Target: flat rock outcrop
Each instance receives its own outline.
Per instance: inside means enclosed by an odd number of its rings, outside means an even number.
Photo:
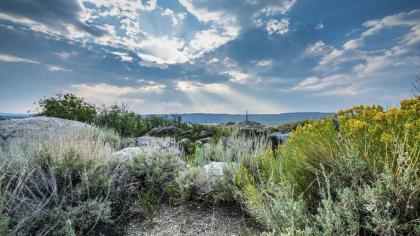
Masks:
[[[160,152],[167,152],[176,155],[178,155],[182,153],[179,145],[175,140],[175,139],[167,137],[163,138],[147,136],[143,136],[136,139],[136,146],[140,148],[142,150],[147,153]]]
[[[239,123],[238,122],[237,126],[241,135],[246,135],[246,136],[250,135],[254,135],[259,136],[266,135],[267,133],[265,126],[257,122],[251,121],[243,121]]]
[[[32,117],[21,119],[0,120],[0,149],[6,150],[11,142],[29,144],[36,144],[43,141],[54,139],[67,135],[72,132],[76,132],[88,128],[93,128],[89,125],[81,122],[62,119],[58,118],[37,116],[38,117]]]

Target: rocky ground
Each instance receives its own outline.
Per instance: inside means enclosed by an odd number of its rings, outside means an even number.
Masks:
[[[231,236],[238,235],[257,235],[260,231],[248,220],[246,216],[237,209],[229,207],[205,207],[196,203],[191,203],[187,205],[169,206],[167,205],[163,206],[151,221],[133,221],[130,225],[127,231],[127,236],[165,235],[227,235]]]

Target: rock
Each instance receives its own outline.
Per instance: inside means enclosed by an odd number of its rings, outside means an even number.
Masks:
[[[139,147],[128,147],[113,153],[112,156],[123,158],[125,158],[129,159],[145,152]]]
[[[208,177],[214,177],[223,176],[223,169],[227,167],[229,165],[225,162],[211,162],[203,167],[204,171]]]
[[[205,138],[203,138],[196,141],[195,144],[198,145],[202,145],[206,143],[212,143],[214,142],[213,138],[209,137]]]
[[[176,134],[177,130],[178,129],[174,126],[161,126],[151,129],[147,134],[148,136],[161,137],[168,137],[173,136]]]
[[[191,140],[187,138],[183,138],[185,139],[180,140],[180,145],[181,145],[185,147],[191,144]]]
[[[31,117],[22,119],[0,120],[0,148],[7,150],[12,140],[15,144],[36,145],[41,142],[64,137],[70,133],[80,131],[80,130],[93,127],[87,124],[81,122],[50,117],[36,116],[38,117]]]
[[[290,133],[286,133],[276,132],[275,133],[271,133],[268,137],[270,140],[272,144],[272,147],[273,151],[276,151],[278,147],[278,146],[283,144],[288,140],[290,139]]]
[[[261,124],[257,122],[251,121],[242,121],[236,126],[239,128],[239,132],[241,135],[245,135],[247,136],[251,135],[262,136],[267,134],[267,132],[264,126],[264,125]]]
[[[210,131],[204,129],[200,131],[199,135],[199,139],[211,137],[213,136],[213,133]]]
[[[170,153],[176,155],[180,155],[182,152],[178,144],[175,140],[175,139],[167,137],[165,138],[154,137],[148,136],[143,136],[136,139],[136,146],[141,148],[144,152],[148,153],[165,152]]]
[[[134,138],[127,137],[129,138],[123,138],[121,141],[121,147],[124,148],[128,147],[132,147],[136,146],[136,139]]]
[[[187,131],[183,131],[180,133],[180,137],[185,138],[191,139],[193,135],[193,134],[192,130],[185,130]]]

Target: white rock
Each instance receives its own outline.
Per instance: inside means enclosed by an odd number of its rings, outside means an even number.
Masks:
[[[203,167],[204,171],[207,175],[207,176],[211,177],[216,176],[222,176],[223,174],[223,169],[227,167],[229,165],[225,162],[211,162]]]
[[[163,138],[147,136],[145,136],[137,138],[136,142],[136,146],[146,153],[152,153],[161,152],[168,153],[176,155],[180,155],[182,152],[178,144],[175,140],[175,139],[167,137]]]
[[[125,158],[129,159],[145,152],[139,147],[128,147],[113,153],[112,156],[123,158]]]
[[[84,129],[93,127],[81,122],[62,119],[58,118],[37,116],[39,117],[33,117],[22,119],[13,119],[0,121],[0,148],[7,149],[12,140],[14,144],[19,143],[27,145],[35,145],[40,142],[60,138],[72,132],[77,132]]]

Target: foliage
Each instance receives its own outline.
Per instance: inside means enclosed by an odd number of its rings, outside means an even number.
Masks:
[[[176,180],[178,193],[184,201],[204,201],[209,203],[234,202],[233,195],[234,195],[231,191],[229,183],[225,176],[215,177],[207,176],[204,172],[202,168],[198,167],[193,167],[187,169],[180,173]]]
[[[133,112],[128,111],[127,107],[124,105],[119,106],[117,105],[113,105],[109,107],[103,105],[98,109],[98,113],[95,119],[95,124],[101,127],[105,127],[113,129],[123,136],[130,136],[134,134],[139,132],[137,126],[138,128],[138,119],[137,115]]]
[[[254,218],[274,234],[325,235],[344,235],[367,234],[392,235],[407,234],[415,235],[419,233],[420,201],[419,128],[419,98],[402,101],[400,108],[391,108],[386,111],[377,106],[359,106],[338,113],[339,128],[332,118],[311,122],[303,126],[298,126],[293,133],[290,141],[279,149],[276,155],[272,153],[256,156],[246,156],[248,160],[235,158],[241,164],[231,184],[238,188],[241,197],[237,198]]]
[[[0,185],[4,203],[0,208],[3,223],[5,219],[9,219],[8,225],[11,234],[35,235],[96,235],[101,232],[113,233],[117,234],[121,233],[121,227],[130,214],[129,207],[136,199],[138,193],[134,187],[137,182],[129,173],[124,164],[110,155],[114,149],[106,143],[105,134],[98,134],[98,131],[88,129],[83,132],[77,132],[72,135],[47,142],[41,145],[39,149],[33,154],[26,152],[21,155],[17,153],[1,154],[0,165]]]
[[[358,106],[338,112],[336,117],[299,124],[291,135],[291,140],[274,152],[270,148],[268,140],[264,137],[243,137],[233,127],[205,126],[181,123],[156,117],[140,117],[119,106],[102,108],[96,120],[100,125],[116,129],[126,137],[142,134],[159,125],[176,125],[178,130],[175,135],[178,139],[187,135],[193,140],[199,138],[203,129],[210,130],[219,141],[212,142],[193,148],[191,154],[184,158],[164,153],[142,154],[128,160],[117,160],[109,154],[122,142],[114,133],[98,133],[78,134],[65,140],[52,140],[45,144],[33,155],[8,153],[0,155],[0,233],[52,234],[52,230],[58,234],[76,235],[83,234],[97,234],[123,224],[125,219],[133,214],[129,209],[131,205],[139,205],[138,215],[150,218],[158,203],[169,200],[202,201],[209,203],[229,202],[242,205],[245,210],[272,235],[420,235],[420,127],[420,97],[402,101],[399,108],[390,108],[386,110],[379,106]],[[228,166],[221,177],[208,177],[202,167],[213,161],[227,162]]]
[[[173,198],[175,194],[176,188],[175,180],[179,172],[183,171],[186,167],[185,162],[178,156],[167,153],[155,153],[151,154],[140,154],[129,161],[128,169],[132,176],[141,183],[141,187],[139,191],[148,196],[151,196],[159,202],[162,200]]]
[[[96,110],[95,106],[84,101],[84,99],[69,93],[62,94],[56,94],[56,97],[43,98],[37,102],[40,107],[40,112],[39,110],[38,115],[54,117],[66,119],[79,121],[88,123],[92,123],[94,121],[96,114]]]
[[[305,124],[312,123],[312,121],[310,120],[303,120],[305,121],[300,121],[290,122],[274,126],[269,127],[269,131],[270,133],[274,132],[289,133],[293,131],[299,126],[304,126]]]
[[[237,163],[250,161],[254,157],[262,155],[268,151],[270,146],[268,140],[265,138],[249,138],[243,135],[240,135],[238,130],[234,128],[227,137],[222,138],[217,142],[209,143],[202,146],[196,147],[195,152],[194,158],[190,161],[192,165],[197,166],[201,166],[213,161],[237,162]]]

